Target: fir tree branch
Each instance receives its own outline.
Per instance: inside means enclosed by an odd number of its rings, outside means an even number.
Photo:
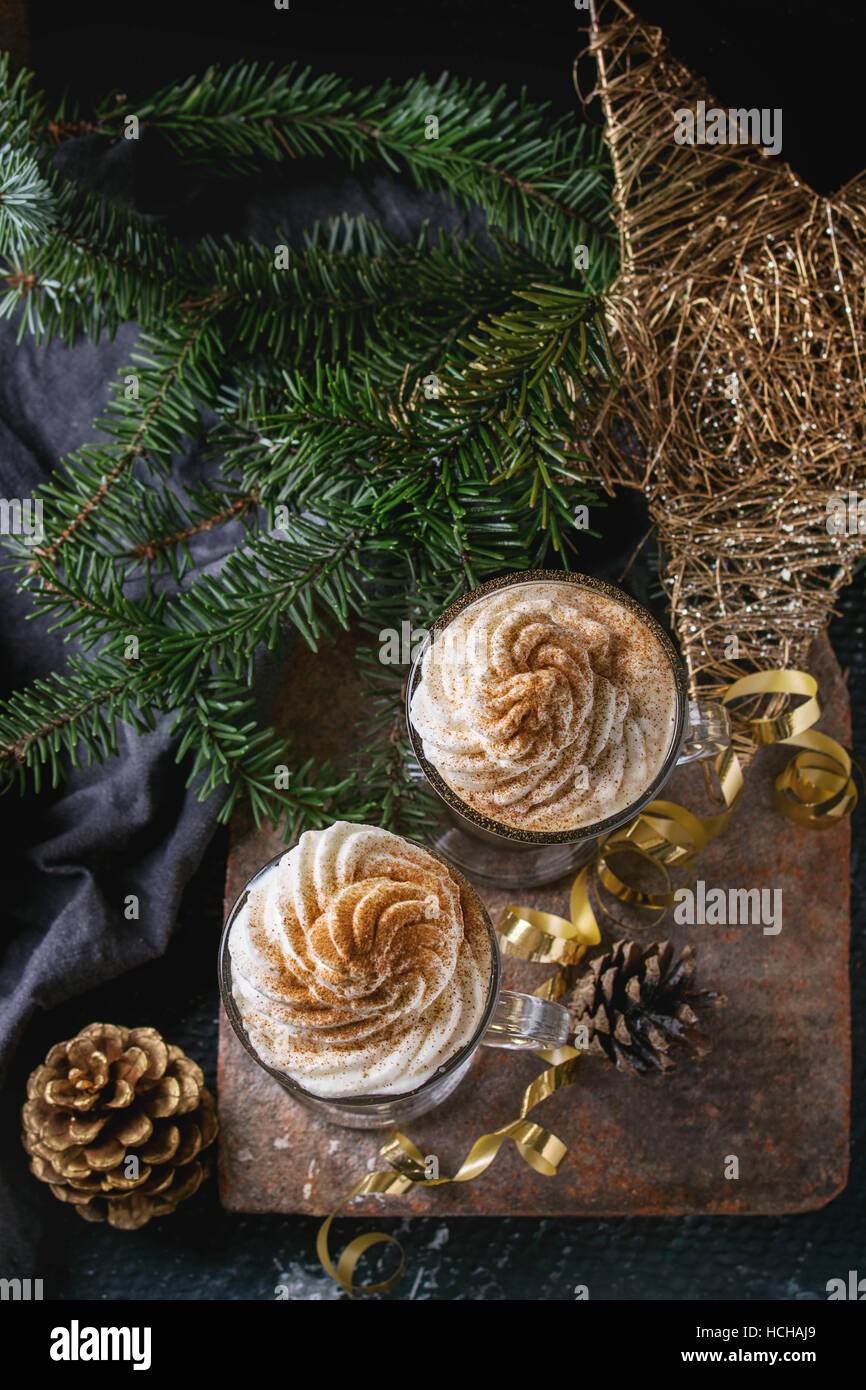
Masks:
[[[13,69],[12,54],[0,51],[0,146],[9,144],[23,151],[36,147],[39,141],[38,133],[45,119],[45,107],[42,93],[36,89],[34,75],[29,69]]]
[[[460,512],[449,503],[450,476],[489,483],[514,478],[527,479],[524,503],[531,510],[541,499],[540,523],[558,549],[576,503],[595,501],[579,445],[580,423],[595,406],[614,371],[596,298],[572,283],[529,286],[515,291],[517,307],[481,322],[443,369],[431,400],[423,397],[416,385],[408,402],[396,391],[383,398],[367,373],[357,378],[343,368],[320,368],[313,380],[286,374],[287,408],[263,418],[258,427],[270,442],[265,470],[259,457],[238,460],[243,487],[256,480],[264,499],[290,494],[299,506],[314,506],[324,479],[340,475],[380,475],[377,516],[414,505],[417,525],[429,532],[437,525],[443,501],[460,528]]]
[[[51,773],[51,785],[57,787],[64,773],[60,755],[65,753],[73,766],[80,769],[82,753],[86,754],[88,764],[104,760],[117,751],[117,723],[122,720],[140,732],[154,728],[156,707],[145,699],[139,707],[134,696],[142,697],[140,674],[134,663],[127,664],[115,656],[104,654],[91,662],[73,658],[66,673],[53,673],[0,702],[0,772],[7,780],[17,773],[20,790],[24,790],[26,770],[31,770],[35,791],[41,788],[41,770],[47,763]]]
[[[236,678],[249,677],[256,648],[261,642],[274,652],[282,647],[292,624],[315,651],[322,638],[331,636],[331,623],[346,629],[351,609],[363,604],[363,592],[356,569],[365,534],[353,528],[353,517],[342,508],[329,515],[321,514],[313,521],[293,516],[285,541],[261,533],[240,553],[232,554],[217,575],[204,575],[184,593],[182,600],[165,609],[166,630],[159,641],[162,674],[181,698],[187,698],[213,662]]]
[[[223,816],[243,792],[256,818],[285,816],[286,830],[331,819],[331,806],[423,836],[432,811],[416,788],[403,723],[402,677],[369,652],[374,718],[366,724],[358,778],[340,781],[307,763],[275,771],[285,743],[259,724],[249,699],[260,644],[279,651],[293,625],[313,648],[356,615],[373,631],[434,613],[493,573],[540,563],[550,542],[568,542],[573,502],[595,497],[579,438],[585,417],[613,374],[597,300],[573,275],[574,242],[590,244],[590,285],[603,287],[612,269],[605,159],[595,136],[528,104],[447,79],[356,93],[338,79],[241,67],[168,88],[136,112],[145,128],[159,128],[181,157],[238,172],[298,154],[339,154],[355,165],[378,159],[426,188],[441,188],[463,209],[480,203],[497,234],[493,256],[454,235],[403,246],[363,219],[336,219],[291,251],[209,238],[190,248],[59,177],[43,144],[82,133],[81,116],[64,106],[49,123],[25,83],[0,91],[0,141],[12,139],[17,183],[6,223],[9,291],[0,307],[38,335],[110,332],[135,313],[146,329],[143,345],[98,426],[108,438],[80,449],[43,493],[47,535],[41,547],[13,546],[37,614],[100,655],[0,705],[0,768],[60,773],[64,755],[107,756],[116,742],[116,718],[144,728],[157,711],[174,712],[180,758],[189,758],[198,795],[224,794]],[[222,421],[209,443],[216,480],[176,491],[165,476],[177,451],[202,432],[202,411],[216,408]],[[181,587],[196,538],[239,520],[239,540],[224,565]],[[128,113],[107,106],[88,125],[116,139]],[[150,589],[150,570],[169,567],[177,588]],[[133,601],[126,581],[144,574],[148,589]],[[426,139],[426,116],[438,120],[437,139]]]
[[[36,160],[9,144],[0,145],[0,256],[16,258],[27,243],[44,237],[48,231],[54,212],[54,201],[51,189],[42,177]]]
[[[259,505],[258,495],[253,491],[240,496],[219,510],[210,512],[205,516],[171,533],[155,536],[145,541],[140,541],[133,546],[130,553],[133,560],[144,560],[151,563],[157,560],[160,553],[181,546],[186,547],[191,539],[229,521],[241,518],[244,514],[253,510]]]
[[[142,523],[154,509],[151,492],[128,476],[123,491],[116,493],[116,484],[121,474],[129,474],[129,465],[142,449],[142,432],[151,421],[137,421],[125,401],[120,402],[118,419],[136,428],[120,457],[113,461],[101,450],[94,459],[89,449],[68,464],[73,475],[73,498],[79,505],[70,510],[69,497],[56,487],[50,499],[54,515],[64,516],[74,532],[98,504],[103,516],[102,533],[112,537],[112,550],[119,563],[129,563],[163,549],[173,534],[181,544],[186,534],[205,529],[225,510],[213,495],[192,502],[189,520],[185,522],[183,508],[169,493],[157,494],[165,499],[164,520],[152,515],[147,523],[160,526],[162,535],[142,533]],[[456,300],[468,293],[470,280],[476,279],[476,293],[483,299],[489,294],[497,305],[505,307],[514,297],[503,276],[517,261],[524,268],[528,260],[521,253],[501,265],[477,259],[471,246],[460,246],[455,267],[450,264],[451,245],[433,249],[426,259],[416,254],[403,258],[407,266],[421,268],[425,292],[431,296],[449,290]],[[274,456],[285,451],[270,442],[263,456],[263,429],[259,429],[254,437],[243,441],[240,458],[227,451],[223,463],[223,475],[231,478],[239,467],[242,489],[248,495],[258,490],[266,457],[270,464],[267,472],[273,474]],[[340,397],[357,430],[368,428],[373,446],[388,422],[384,415],[366,425],[352,403],[351,390],[341,379]],[[424,437],[408,443],[429,450],[426,468],[431,467],[434,453],[446,449],[448,442],[438,428],[424,428]],[[229,286],[212,310],[218,314],[223,353],[234,339],[231,331],[224,330],[223,308],[237,289],[237,281],[229,278]],[[156,381],[147,388],[154,410],[164,407],[172,384],[170,371],[163,386]],[[357,229],[344,225],[331,227],[328,240],[332,246],[338,231],[365,239],[371,234],[369,227]],[[421,330],[422,343],[411,342],[411,328],[406,329],[409,349],[424,350],[429,327],[426,319]],[[264,426],[269,434],[282,429],[284,423],[271,418]],[[387,319],[392,335],[400,334],[399,322],[391,312]],[[294,416],[297,428],[313,420],[309,412]],[[335,445],[333,463],[342,462],[346,453]],[[320,267],[322,281],[329,277],[333,266]],[[367,408],[377,408],[378,393],[367,401]],[[392,442],[402,451],[407,441],[398,437]],[[214,448],[223,448],[224,439],[217,435]],[[363,272],[369,284],[372,262]],[[188,313],[197,306],[186,303],[183,307]],[[413,379],[421,368],[413,368]],[[130,531],[137,537],[130,542]]]
[[[322,828],[334,820],[334,805],[357,785],[353,774],[336,780],[328,762],[315,769],[311,759],[290,770],[287,762],[288,750],[285,738],[269,728],[259,729],[254,713],[254,701],[241,697],[224,677],[217,676],[201,684],[189,709],[177,720],[176,729],[182,733],[175,758],[179,762],[188,755],[193,756],[188,785],[195,787],[199,801],[221,791],[228,792],[217,818],[226,823],[239,796],[247,799],[257,827],[269,821],[275,829],[281,828],[285,841],[295,837],[303,827]]]
[[[58,333],[69,342],[81,330],[94,340],[103,332],[112,337],[120,324],[136,317],[145,325],[161,322],[183,297],[183,287],[194,272],[190,254],[178,243],[143,218],[60,176],[43,152],[16,154],[0,149],[0,181],[6,183],[5,172],[16,159],[26,159],[32,172],[22,207],[24,218],[22,233],[9,245],[2,234],[9,219],[0,194],[0,253],[7,262],[0,275],[27,281],[31,297],[19,332],[30,331],[42,342]],[[9,317],[18,308],[15,295],[0,300],[0,314]]]
[[[94,515],[118,481],[137,459],[147,459],[152,467],[161,458],[165,464],[182,445],[186,436],[199,427],[199,403],[213,402],[216,394],[217,345],[207,339],[214,331],[212,310],[189,316],[181,328],[166,333],[164,341],[145,339],[148,354],[136,352],[128,375],[139,385],[136,393],[128,397],[118,385],[108,413],[97,424],[114,439],[113,445],[97,449],[87,446],[66,461],[66,476],[42,489],[48,520],[46,530],[52,539],[34,550],[32,565],[36,569],[55,564],[61,552]]]
[[[443,74],[435,83],[423,78],[354,91],[346,80],[292,67],[278,71],[243,62],[168,86],[131,112],[106,102],[96,113],[91,126],[107,138],[121,138],[128,115],[136,115],[140,132],[156,129],[182,158],[198,162],[211,172],[246,175],[252,165],[308,156],[338,155],[354,166],[373,160],[410,177],[419,187],[442,189],[464,209],[480,203],[491,223],[515,238],[524,234],[556,264],[571,258],[574,243],[597,239],[614,249],[616,239],[606,211],[606,159],[596,132],[570,118],[552,120],[548,105],[532,105],[524,95],[510,101],[504,89],[493,90]]]
[[[23,792],[28,769],[36,792],[42,788],[42,768],[49,767],[52,786],[57,787],[65,774],[64,755],[76,769],[116,755],[119,723],[125,723],[140,733],[155,729],[157,712],[164,707],[158,696],[156,671],[142,675],[137,661],[126,662],[104,653],[94,660],[72,659],[68,672],[40,680],[0,704],[0,777],[8,784],[16,778]],[[183,731],[175,759],[179,763],[194,749],[187,780],[201,801],[222,791],[227,793],[217,819],[227,821],[239,795],[248,799],[257,825],[286,816],[284,832],[287,839],[305,826],[323,826],[333,819],[333,803],[355,787],[354,775],[335,780],[329,764],[314,770],[310,760],[292,771],[287,765],[287,742],[270,729],[259,729],[252,715],[253,701],[221,677],[198,689],[191,713],[187,706],[178,716],[173,731]]]

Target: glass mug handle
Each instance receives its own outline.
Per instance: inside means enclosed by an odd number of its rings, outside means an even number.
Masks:
[[[502,989],[492,1019],[481,1041],[487,1047],[549,1049],[565,1045],[572,1030],[569,1011],[562,1005],[533,996]]]
[[[569,1011],[560,1004],[510,990],[501,990],[493,1018],[482,1040],[483,1045],[496,1047],[550,1049],[565,1045],[572,1030]],[[703,700],[690,700],[687,709],[686,732],[677,761],[678,765],[715,756],[729,746],[731,734],[730,720],[726,707],[720,703]]]
[[[686,717],[686,732],[677,761],[679,765],[715,756],[729,747],[731,736],[730,719],[726,707],[720,703],[703,700],[689,700]]]

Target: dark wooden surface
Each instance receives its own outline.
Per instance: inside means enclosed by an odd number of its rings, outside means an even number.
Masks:
[[[668,917],[661,928],[643,927],[642,940],[669,936],[677,943],[696,942],[700,984],[725,992],[729,1006],[711,1016],[715,1050],[701,1062],[686,1060],[671,1075],[633,1078],[587,1056],[577,1083],[544,1103],[532,1116],[568,1144],[568,1152],[555,1179],[535,1175],[508,1144],[482,1179],[391,1199],[374,1196],[353,1203],[353,1213],[461,1215],[784,1213],[818,1208],[842,1190],[847,1178],[850,1071],[848,825],[819,833],[800,828],[772,812],[772,778],[790,752],[765,748],[748,771],[746,791],[729,832],[704,850],[694,871],[708,886],[783,889],[783,927],[779,936],[764,935],[760,926],[678,926]],[[220,1188],[223,1204],[233,1211],[325,1213],[376,1161],[383,1135],[326,1126],[301,1109],[245,1053],[222,1018],[219,1050]],[[442,1173],[454,1172],[476,1137],[516,1116],[522,1090],[543,1065],[532,1056],[481,1049],[460,1089],[441,1108],[406,1127],[422,1152],[438,1154]],[[357,701],[350,641],[344,642],[328,661],[299,653],[279,704],[278,719],[302,746],[344,761],[351,753],[351,717]],[[279,841],[235,822],[226,889],[227,907],[256,868],[279,849]],[[829,645],[822,638],[813,661],[826,705],[821,727],[844,741],[850,741],[847,695]],[[703,779],[699,767],[680,769],[666,794],[702,810]],[[521,896],[526,904],[566,912],[568,880]],[[546,968],[505,960],[506,983],[532,989],[542,980]],[[507,900],[505,893],[484,893],[494,921]],[[738,1159],[739,1178],[725,1177],[731,1155]]]

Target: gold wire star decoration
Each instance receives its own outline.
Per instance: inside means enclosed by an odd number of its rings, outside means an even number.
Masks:
[[[613,170],[614,210],[620,238],[620,270],[608,302],[610,328],[623,368],[622,382],[605,404],[595,438],[600,475],[608,491],[621,484],[643,490],[663,555],[660,572],[693,688],[721,686],[752,669],[803,664],[813,639],[828,623],[837,593],[866,549],[866,170],[830,198],[817,195],[784,161],[753,144],[677,142],[686,113],[719,108],[701,80],[672,56],[662,30],[647,25],[620,0],[601,7],[591,0],[589,54],[595,62],[596,87],[582,99],[600,98]]]

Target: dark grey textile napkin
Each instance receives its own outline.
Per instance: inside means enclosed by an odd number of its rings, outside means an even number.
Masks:
[[[4,925],[0,945],[0,1077],[32,1016],[162,954],[170,937],[183,889],[197,866],[216,824],[219,796],[201,804],[185,786],[185,769],[176,765],[166,717],[152,733],[139,737],[129,729],[122,733],[119,758],[73,775],[55,791],[0,796],[0,832],[4,852]],[[29,336],[16,343],[17,322],[0,322],[0,497],[26,499],[48,478],[63,457],[94,436],[93,423],[108,401],[108,382],[122,372],[138,335],[135,324],[126,325],[112,342],[37,345]],[[305,225],[343,212],[378,219],[398,238],[414,238],[422,221],[453,228],[461,218],[439,200],[373,177],[366,185],[338,173],[329,183],[306,181],[293,169],[291,189],[254,184],[251,191],[219,184],[199,189],[190,178],[175,181],[168,210],[160,206],[160,219],[185,238],[226,230],[272,243],[278,227],[295,240]],[[0,1276],[32,1273],[45,1189],[23,1190],[24,1156],[18,1143],[17,1112],[24,1097],[6,1093],[0,1111]],[[71,648],[40,619],[29,622],[30,597],[17,594],[12,574],[0,572],[0,690],[5,694],[64,664]],[[87,186],[148,212],[154,195],[148,152],[105,144],[88,136],[62,149],[58,157]],[[238,526],[217,529],[201,537],[194,574],[217,566],[239,536]],[[203,419],[202,435],[174,465],[172,485],[193,484],[204,476],[202,444],[208,421]],[[265,714],[279,671],[263,656],[258,696]],[[203,208],[211,219],[224,212],[224,225],[203,224]],[[138,918],[127,916],[132,896],[138,901]]]

